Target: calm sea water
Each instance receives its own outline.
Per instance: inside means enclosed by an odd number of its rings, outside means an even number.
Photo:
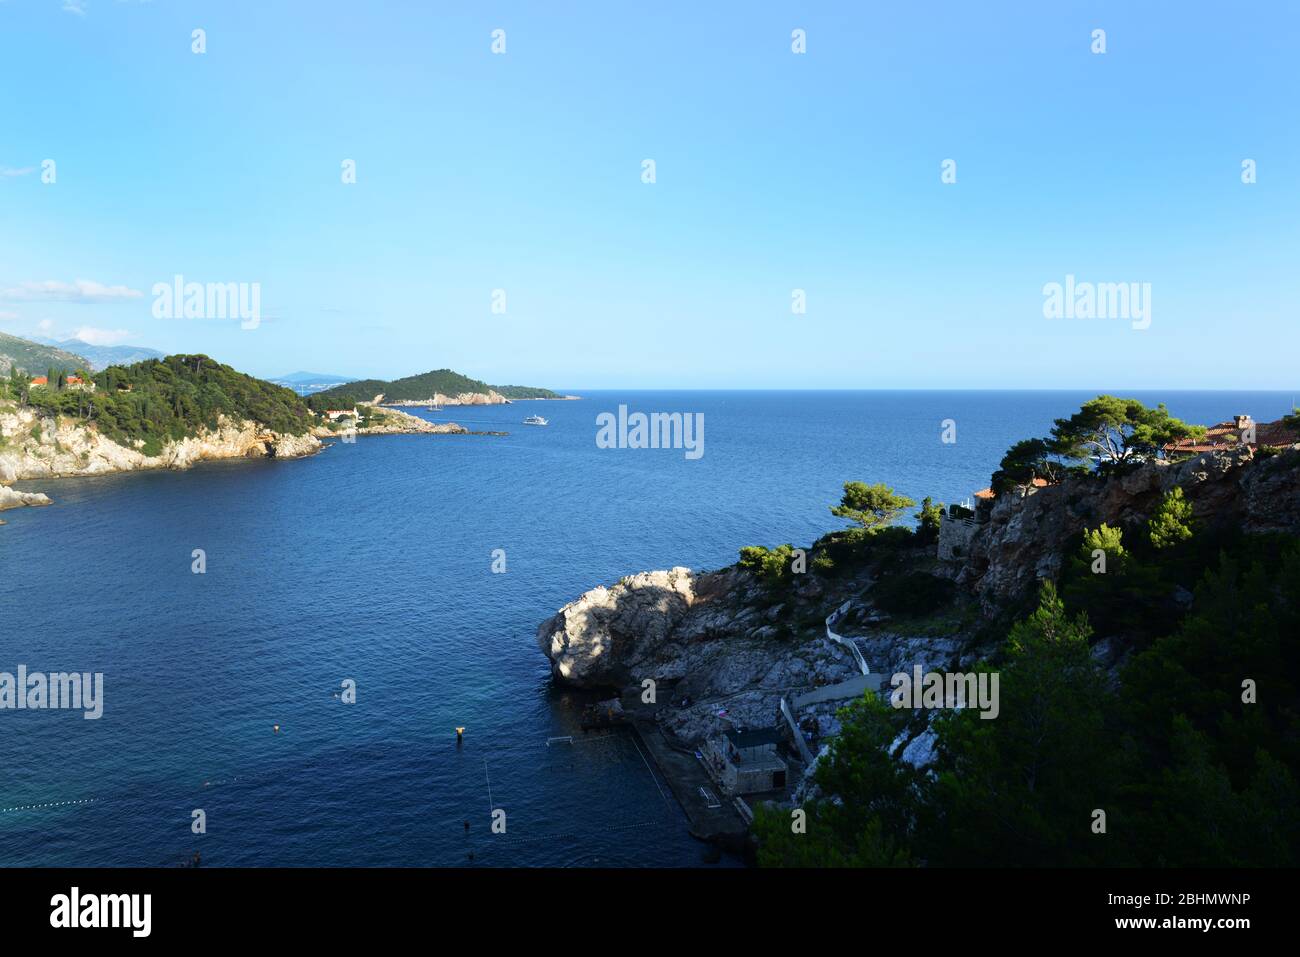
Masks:
[[[77,712],[0,711],[0,865],[170,865],[201,851],[204,865],[699,865],[706,859],[660,780],[626,734],[582,738],[576,724],[584,698],[554,688],[534,638],[537,624],[582,591],[634,571],[683,564],[699,569],[728,564],[741,544],[807,543],[839,523],[827,511],[845,480],[883,481],[914,497],[957,502],[983,486],[1009,443],[1042,432],[1090,395],[1081,393],[909,392],[587,393],[586,399],[421,413],[480,429],[508,429],[509,437],[370,436],[304,460],[213,463],[193,470],[21,484],[51,494],[53,507],[7,511],[0,533],[0,670],[101,671],[105,676],[105,715],[89,722]],[[621,403],[640,411],[704,412],[706,454],[696,462],[673,450],[602,450],[595,447],[595,416]],[[1216,422],[1243,410],[1267,421],[1290,409],[1290,394],[1166,393],[1139,396],[1193,421]],[[356,705],[334,697],[349,677],[358,685]],[[957,444],[940,443],[941,421],[957,421]],[[506,835],[488,832],[494,808],[506,811]],[[206,812],[207,834],[191,834],[192,810]],[[190,572],[195,548],[206,551],[207,574]],[[546,429],[519,424],[532,411],[552,420]],[[492,574],[493,550],[506,551],[507,572]],[[575,745],[547,742],[573,733]]]

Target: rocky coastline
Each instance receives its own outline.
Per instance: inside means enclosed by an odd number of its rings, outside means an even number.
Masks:
[[[380,403],[386,408],[407,407],[424,407],[434,404],[445,406],[475,406],[511,404],[511,400],[493,390],[486,393],[462,393],[450,396],[437,393],[428,399],[416,400],[385,400]]]
[[[254,422],[221,417],[218,428],[166,444],[157,455],[146,455],[140,443],[135,448],[115,442],[78,419],[42,415],[32,408],[12,408],[0,413],[0,511],[21,507],[53,504],[44,492],[21,492],[9,487],[13,483],[163,469],[185,470],[203,461],[245,458],[300,458],[321,452],[331,441],[357,435],[426,434],[436,435],[493,434],[472,432],[455,423],[435,423],[395,410],[384,410],[381,420],[352,430],[318,426],[306,433],[295,435],[271,431]]]
[[[434,434],[476,434],[454,422],[436,423],[411,414],[388,408],[381,410],[371,406],[370,424],[353,428],[320,426],[313,429],[311,434],[319,439],[339,438],[348,435]]]
[[[570,395],[521,398],[509,398],[493,390],[486,393],[464,393],[453,395],[438,393],[427,399],[413,400],[383,400],[379,403],[386,408],[415,407],[426,407],[434,404],[442,406],[474,406],[511,404],[521,401],[573,401],[581,399],[581,396]]]
[[[1055,485],[997,496],[984,521],[974,523],[964,557],[953,566],[956,581],[980,597],[989,612],[1022,595],[1043,578],[1057,579],[1062,569],[1064,544],[1083,527],[1095,528],[1103,523],[1113,526],[1148,519],[1166,492],[1180,486],[1199,521],[1231,524],[1251,533],[1300,531],[1300,446],[1292,446],[1272,455],[1261,455],[1250,447],[1202,454],[1179,462],[1156,461],[1105,481],[1084,477],[1067,479]]]
[[[48,479],[156,469],[186,469],[203,460],[254,457],[290,458],[313,454],[322,448],[317,437],[311,434],[291,435],[270,431],[253,422],[220,418],[218,428],[166,444],[157,455],[146,455],[140,442],[135,447],[119,444],[81,421],[70,417],[52,417],[38,414],[33,408],[18,408],[0,413],[0,435],[5,440],[0,450],[0,477],[13,481]]]
[[[697,755],[706,767],[728,733],[767,728],[788,729],[789,801],[800,792],[800,781],[839,729],[836,710],[880,681],[861,673],[887,677],[918,665],[924,670],[963,670],[997,650],[988,625],[1035,591],[1039,580],[1060,575],[1068,543],[1084,528],[1147,519],[1166,491],[1180,486],[1199,521],[1233,523],[1247,532],[1300,532],[1300,448],[1299,444],[1265,456],[1249,448],[1206,453],[1178,463],[1150,462],[1113,479],[1071,478],[1058,485],[1002,494],[980,518],[956,529],[963,537],[960,557],[940,560],[935,541],[920,544],[895,560],[953,582],[956,598],[940,615],[896,618],[880,609],[873,591],[880,568],[865,567],[846,575],[823,576],[811,568],[778,594],[740,565],[700,574],[683,567],[639,573],[582,594],[538,626],[537,641],[557,683],[608,697],[602,707],[645,734],[658,735],[679,752]],[[922,720],[894,742],[895,758],[923,767],[932,756],[933,735]],[[1102,635],[1093,652],[1112,672],[1123,659],[1111,640]],[[644,704],[645,688],[654,687],[655,704]]]

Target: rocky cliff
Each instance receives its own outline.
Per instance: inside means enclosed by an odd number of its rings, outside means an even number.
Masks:
[[[426,406],[433,403],[445,406],[474,406],[508,404],[512,401],[494,390],[487,392],[467,392],[454,395],[445,395],[441,393],[436,393],[428,399],[412,400],[395,400],[383,402],[387,406],[400,406],[417,407]]]
[[[51,500],[43,493],[26,493],[17,491],[0,484],[0,511],[25,506],[35,506],[51,504]]]
[[[147,455],[138,447],[126,447],[104,436],[83,421],[68,417],[41,416],[34,408],[10,408],[0,412],[0,509],[51,502],[43,493],[21,493],[3,487],[22,480],[35,480],[153,469],[186,469],[203,460],[255,457],[293,458],[319,452],[321,443],[315,435],[290,435],[271,432],[252,422],[221,419],[218,429],[169,443],[156,455]]]
[[[437,423],[393,409],[372,411],[369,425],[352,430],[354,435],[406,434],[469,434],[469,430],[455,423]],[[332,429],[325,426],[320,426],[313,430],[313,435],[321,439],[338,438],[349,433],[348,428]]]
[[[0,435],[5,440],[0,452],[0,473],[14,475],[13,481],[90,475],[160,468],[185,469],[202,460],[248,457],[296,457],[317,452],[321,446],[316,436],[277,434],[249,421],[234,422],[223,417],[218,429],[168,443],[158,455],[148,456],[138,447],[121,446],[82,421],[69,417],[47,417],[28,407],[0,412]]]
[[[1300,447],[1292,447],[1272,456],[1261,456],[1250,448],[1206,453],[1175,464],[1157,460],[1105,481],[1094,477],[1069,478],[1059,484],[1030,490],[1024,495],[1014,492],[998,495],[985,521],[976,525],[967,555],[955,569],[958,582],[974,590],[989,608],[1027,593],[1042,578],[1056,579],[1061,571],[1066,543],[1085,528],[1145,521],[1170,489],[1180,486],[1193,507],[1195,517],[1206,523],[1230,523],[1248,532],[1300,532]]]
[[[1247,531],[1300,533],[1300,446],[1269,456],[1259,456],[1250,450],[1210,453],[1179,463],[1150,463],[1113,479],[1079,478],[1026,495],[1002,494],[972,536],[970,553],[956,563],[939,563],[930,544],[893,558],[894,563],[954,577],[961,586],[955,604],[941,616],[893,621],[875,606],[870,568],[829,580],[813,574],[778,596],[738,566],[698,576],[685,568],[634,574],[609,587],[599,586],[566,605],[539,627],[537,639],[557,681],[579,688],[622,690],[625,702],[638,696],[645,679],[655,681],[661,700],[653,720],[691,747],[730,728],[771,727],[781,702],[820,698],[809,692],[853,678],[860,668],[845,644],[831,640],[828,619],[854,644],[872,673],[888,675],[920,665],[926,668],[964,667],[993,650],[978,611],[988,615],[1035,588],[1040,577],[1058,577],[1068,542],[1085,527],[1145,520],[1167,490],[1180,485],[1202,522],[1234,522]],[[816,735],[834,734],[836,700],[794,710],[800,726]]]
[[[811,578],[779,601],[748,573],[735,567],[697,575],[684,567],[632,575],[609,587],[597,587],[567,605],[538,628],[537,643],[550,660],[555,679],[574,688],[625,690],[638,702],[647,679],[654,681],[657,708],[650,709],[661,728],[683,743],[696,745],[731,728],[771,727],[783,697],[789,701],[861,675],[854,654],[827,634],[826,615],[841,609],[840,619],[862,639],[875,673],[920,659],[938,665],[951,659],[961,643],[948,635],[896,635],[861,596],[870,590],[869,578],[852,576],[824,585]],[[834,711],[844,700],[831,697],[800,713],[809,728],[824,734],[835,730]]]

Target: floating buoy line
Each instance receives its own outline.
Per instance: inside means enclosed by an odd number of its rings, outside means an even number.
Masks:
[[[78,800],[72,800],[34,804],[0,808],[0,813],[4,813],[31,810],[36,810],[61,807],[89,804],[97,801],[100,799],[92,797]]]
[[[114,796],[101,795],[76,799],[40,802],[0,807],[0,815],[45,811],[124,801],[143,803],[148,800],[163,801],[178,799],[188,795],[197,796],[208,789],[237,784],[254,786],[261,780],[284,780],[284,769],[276,768],[255,774],[244,773],[204,780],[192,787],[182,786],[160,789],[156,785],[140,784],[130,789],[148,796],[129,794]],[[573,839],[593,834],[656,827],[674,826],[680,822],[668,819],[660,819],[630,823],[607,825],[575,831],[552,832],[524,837],[501,835],[489,843],[511,846],[558,840]],[[549,748],[559,743],[574,745],[620,737],[613,733],[579,737],[557,736],[546,739],[543,746]],[[488,762],[485,754],[482,761],[490,815],[495,810]],[[463,744],[464,726],[455,726],[457,749]],[[665,803],[671,806],[652,771],[650,776]],[[365,756],[366,747],[349,753],[351,757]],[[273,724],[272,734],[279,734],[282,726]],[[636,751],[644,763],[645,757],[638,746]],[[470,822],[464,821],[464,830],[468,835]],[[377,747],[372,757],[381,757]]]

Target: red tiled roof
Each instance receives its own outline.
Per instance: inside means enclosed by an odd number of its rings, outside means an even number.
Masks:
[[[996,494],[992,488],[985,488],[974,493],[974,498],[982,500],[991,500],[995,498]],[[1045,478],[1035,477],[1032,481],[1032,486],[1036,488],[1042,488],[1046,487],[1050,484]]]
[[[1244,430],[1231,421],[1208,427],[1205,435],[1198,439],[1186,439],[1164,445],[1164,451],[1182,454],[1198,454],[1240,446]],[[1286,446],[1300,442],[1300,431],[1287,426],[1280,420],[1267,423],[1253,423],[1255,431],[1255,441],[1247,444],[1252,447],[1265,446]]]

